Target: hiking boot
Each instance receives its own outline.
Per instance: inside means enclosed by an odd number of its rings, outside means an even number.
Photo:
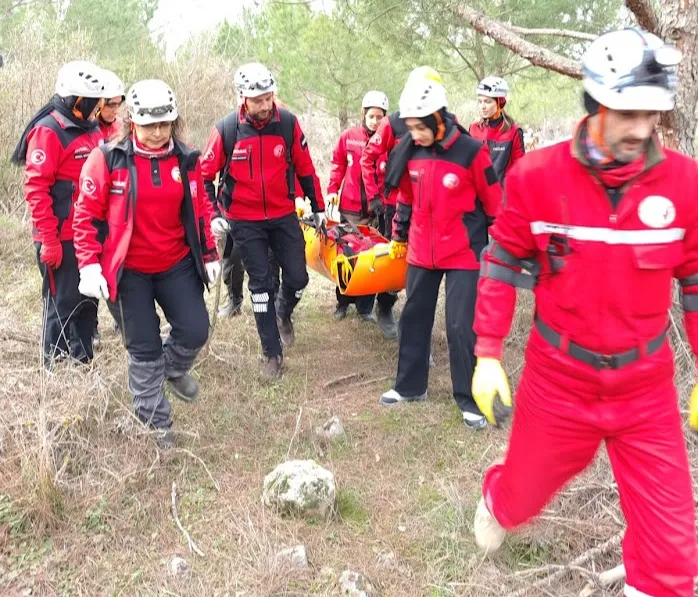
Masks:
[[[335,321],[340,321],[346,318],[348,310],[349,305],[345,304],[338,304],[334,313],[333,317]]]
[[[379,307],[377,315],[377,324],[383,336],[386,340],[393,340],[398,338],[398,326],[393,314],[392,308],[384,309]]]
[[[193,402],[197,399],[199,391],[199,384],[191,375],[186,374],[181,377],[168,379],[167,383],[170,390],[176,397],[188,403]]]
[[[277,324],[281,342],[284,346],[289,347],[293,346],[295,340],[295,336],[294,327],[292,322],[290,316],[284,319],[277,315]]]
[[[374,324],[378,322],[376,315],[372,312],[368,313],[359,313],[360,316],[363,321]]]
[[[488,553],[496,552],[501,546],[506,536],[506,531],[497,521],[487,508],[484,498],[481,498],[478,504],[474,520],[474,530],[475,540],[478,547]]]
[[[155,431],[155,439],[157,447],[162,450],[167,450],[173,447],[175,443],[175,435],[173,431],[169,426],[165,428],[157,429]]]
[[[228,318],[236,316],[241,314],[242,302],[242,298],[238,299],[239,298],[232,299],[229,297],[226,301],[220,308],[218,312],[218,317],[223,318]]]
[[[391,406],[406,402],[418,402],[427,400],[427,391],[420,395],[410,396],[404,396],[399,394],[396,390],[392,389],[382,395],[379,401],[381,405]]]
[[[481,430],[486,428],[488,424],[486,417],[478,413],[478,414],[463,411],[462,416],[464,423],[466,427],[472,430]]]
[[[278,356],[271,357],[263,356],[260,368],[260,376],[265,380],[269,381],[278,379],[282,376],[283,362],[283,355],[276,355]]]

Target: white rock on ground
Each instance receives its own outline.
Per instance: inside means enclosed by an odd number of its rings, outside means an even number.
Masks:
[[[169,564],[169,570],[171,575],[177,577],[182,577],[188,575],[191,569],[190,565],[185,559],[178,556],[171,557]]]
[[[276,554],[276,565],[282,567],[288,567],[298,569],[308,568],[308,562],[306,550],[303,545],[298,545],[294,547],[283,549]]]
[[[370,582],[361,574],[357,572],[349,570],[345,570],[339,578],[338,584],[340,595],[350,597],[375,597],[376,593]]]
[[[334,476],[331,472],[321,467],[313,460],[291,460],[283,463],[276,467],[264,480],[262,500],[263,504],[274,508],[282,514],[298,514],[305,517],[330,517],[335,510],[336,490]]]
[[[333,416],[321,426],[316,427],[315,432],[316,436],[322,439],[332,441],[343,438],[346,434],[342,423],[338,416]]]

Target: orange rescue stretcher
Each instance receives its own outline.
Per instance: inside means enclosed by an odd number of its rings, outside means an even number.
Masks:
[[[327,221],[327,236],[318,233],[310,219],[301,219],[300,224],[304,234],[307,265],[334,283],[339,289],[340,293],[349,296],[361,296],[405,289],[406,282],[407,262],[405,258],[391,259],[389,255],[389,242],[374,228],[362,225],[356,226],[348,222]]]

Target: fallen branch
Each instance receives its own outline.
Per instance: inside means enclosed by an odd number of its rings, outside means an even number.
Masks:
[[[529,586],[523,588],[508,594],[506,597],[524,597],[531,588],[539,588],[554,583],[571,571],[579,568],[591,560],[599,556],[604,554],[620,544],[623,533],[618,533],[601,545],[586,551],[570,563],[563,565],[550,565],[531,570],[525,571],[526,574],[539,574],[537,573],[556,571],[547,576],[534,582]]]
[[[385,377],[376,378],[363,381],[360,382],[355,384],[355,387],[358,387],[370,385],[377,383],[386,381],[394,379],[394,376],[383,376]]]
[[[220,492],[220,487],[214,478],[204,461],[193,453],[187,449],[182,448],[178,448],[177,451],[185,453],[189,455],[201,463],[208,475],[217,491]]]
[[[599,588],[606,588],[624,579],[626,574],[624,565],[621,564],[612,569],[603,572],[597,575],[594,575],[586,587],[579,593],[578,597],[591,597],[596,593]]]
[[[290,442],[286,457],[286,460],[288,460],[291,451],[292,445],[299,430],[300,422],[303,408],[299,406],[299,412],[297,417],[295,429],[292,437]]]
[[[174,519],[178,527],[183,534],[187,541],[190,552],[192,551],[203,558],[205,555],[194,542],[190,535],[184,528],[179,518],[176,504],[177,492],[176,484],[173,480],[171,494],[171,508]]]
[[[327,389],[341,384],[348,381],[364,377],[362,373],[351,373],[353,374],[346,375],[327,382],[323,385],[323,389]]]

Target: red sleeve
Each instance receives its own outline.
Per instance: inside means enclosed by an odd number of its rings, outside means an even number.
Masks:
[[[487,216],[496,218],[502,202],[502,188],[491,161],[487,144],[483,144],[479,150],[472,164],[470,169],[473,174],[474,184],[477,195],[483,204]]]
[[[684,262],[675,269],[674,275],[679,281],[681,287],[684,306],[684,325],[688,341],[694,356],[698,354],[698,213],[695,209],[690,212],[689,220],[686,226],[686,232],[683,240],[684,254]],[[691,194],[687,192],[687,196],[695,196],[695,185]],[[698,181],[698,172],[693,175]]]
[[[226,158],[222,138],[218,128],[214,127],[210,134],[200,160],[201,171],[203,179],[203,184],[211,206],[216,216],[220,216],[220,209],[218,205],[216,189],[214,182],[219,173],[225,166]]]
[[[371,200],[381,195],[379,186],[378,167],[378,163],[380,159],[385,153],[389,153],[395,147],[395,140],[389,118],[385,117],[381,121],[377,130],[363,150],[360,162],[362,176],[367,198]]]
[[[310,200],[313,213],[324,212],[325,206],[321,188],[308,147],[306,138],[297,120],[296,119],[293,146],[291,151],[293,164],[297,178],[303,190],[304,195]]]
[[[211,220],[217,215],[211,203],[207,199],[202,191],[198,191],[195,195],[196,208],[199,215],[200,223],[199,228],[201,236],[202,250],[205,262],[215,261],[219,258],[216,247],[216,241],[211,230]],[[197,162],[194,178],[196,182],[196,190],[203,189],[204,180],[202,171],[201,158]]]
[[[509,169],[521,158],[525,155],[525,147],[524,142],[523,131],[520,127],[516,127],[516,128],[512,144],[512,151],[509,162]]]
[[[345,177],[347,168],[347,162],[346,139],[347,137],[346,132],[341,134],[332,156],[332,165],[330,173],[330,178],[327,192],[330,194],[339,192]]]
[[[52,209],[53,201],[49,193],[56,180],[56,174],[63,149],[57,134],[46,126],[37,126],[29,133],[23,190],[27,202],[29,206],[34,227],[38,231],[41,241],[58,237],[58,220]]]
[[[102,251],[102,245],[97,239],[98,231],[94,224],[95,220],[106,221],[109,204],[109,193],[111,186],[111,179],[103,151],[97,148],[91,152],[82,169],[79,181],[80,192],[76,203],[73,221],[74,241],[75,250],[79,268],[99,262],[99,256]],[[128,193],[128,189],[124,189],[124,193]]]
[[[509,333],[514,316],[517,292],[514,286],[484,275],[479,279],[474,329],[477,335],[475,351],[477,356],[501,359],[502,355],[504,339]],[[536,244],[530,227],[531,219],[528,215],[525,202],[526,187],[517,170],[507,177],[506,197],[502,204],[502,208],[494,224],[490,229],[490,235],[501,247],[518,259],[531,258],[536,252]],[[485,262],[502,264],[491,256],[489,248],[483,256]]]

